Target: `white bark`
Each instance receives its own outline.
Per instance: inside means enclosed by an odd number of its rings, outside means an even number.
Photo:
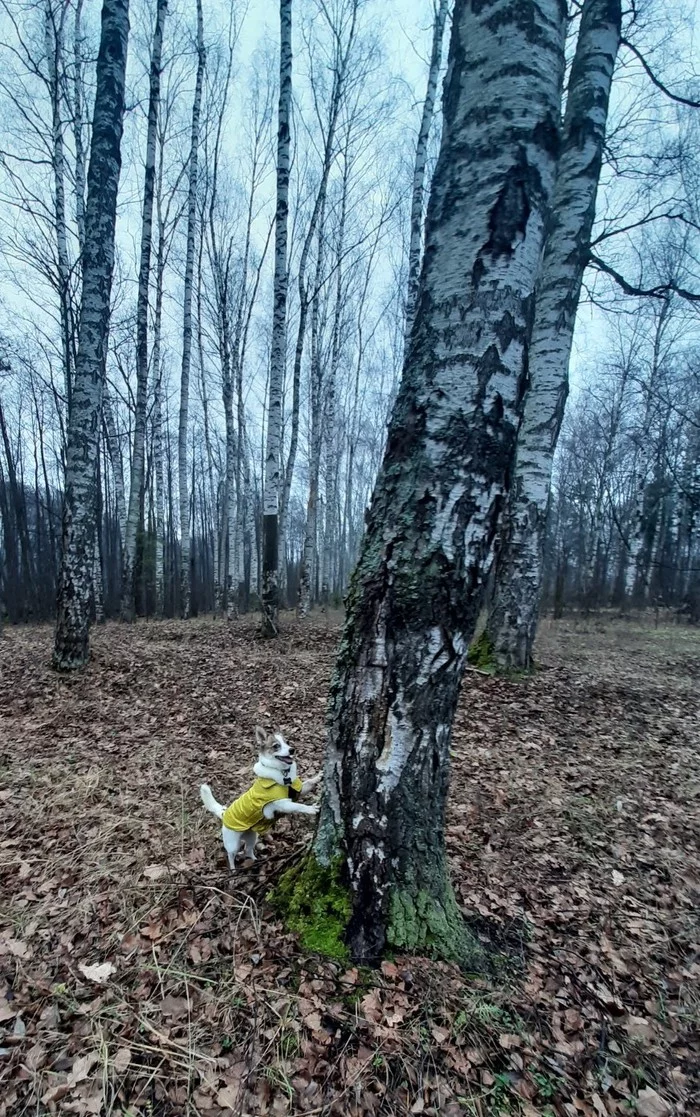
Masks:
[[[163,39],[168,0],[157,0],[156,17],[150,64],[147,131],[136,321],[136,371],[137,379],[133,449],[130,482],[130,492],[123,552],[121,618],[127,621],[133,620],[135,615],[135,593],[134,574],[139,524],[143,499],[148,383],[148,323],[150,278],[153,232],[153,212],[156,176],[156,160]]]
[[[115,490],[115,501],[120,538],[120,543],[123,547],[126,525],[126,508],[124,479],[122,455],[108,387],[105,383],[103,386],[102,405],[103,422],[107,440],[107,448],[113,473]]]
[[[278,112],[277,185],[275,227],[275,251],[272,336],[267,407],[267,432],[264,469],[263,498],[262,620],[265,636],[277,635],[278,592],[278,544],[283,387],[286,362],[288,265],[287,258],[290,156],[290,125],[292,78],[292,0],[280,0],[280,82]]]
[[[423,221],[426,187],[426,172],[429,140],[434,114],[438,80],[441,66],[444,31],[450,0],[438,0],[434,16],[432,41],[426,95],[422,111],[414,162],[411,205],[407,293],[405,319],[405,347],[407,349],[415,313],[422,253]]]
[[[338,429],[336,411],[336,391],[341,355],[341,332],[344,305],[343,292],[343,256],[345,245],[345,227],[347,214],[348,154],[346,149],[340,215],[337,239],[335,267],[336,271],[336,283],[330,366],[326,394],[326,415],[324,429],[326,450],[325,487],[326,485],[324,536],[320,599],[327,604],[333,585],[333,566],[337,543],[337,499],[340,433]]]
[[[317,254],[314,287],[311,309],[310,405],[311,415],[309,445],[309,486],[304,543],[299,580],[298,614],[302,617],[310,612],[312,598],[312,588],[315,584],[314,573],[317,553],[319,480],[323,432],[323,372],[320,348],[320,301],[322,281],[324,270],[324,208],[319,215]]]
[[[63,33],[66,8],[62,6],[56,11],[52,0],[45,0],[45,42],[49,91],[52,120],[52,164],[54,195],[54,223],[56,239],[56,253],[57,279],[66,401],[68,412],[71,404],[73,369],[73,320],[70,287],[70,264],[67,239],[65,191],[65,156],[63,130],[61,86],[63,63]]]
[[[178,473],[181,546],[180,579],[180,611],[184,618],[189,617],[191,601],[190,570],[190,513],[187,445],[188,441],[189,385],[191,366],[192,332],[192,305],[195,247],[197,232],[197,193],[200,121],[202,93],[206,56],[203,38],[203,23],[202,0],[197,0],[197,53],[198,57],[195,89],[192,112],[188,183],[186,260],[183,295],[183,346],[181,372],[178,438]]]
[[[83,665],[89,657],[89,627],[97,493],[97,449],[109,321],[118,186],[121,163],[121,141],[123,124],[128,33],[128,0],[103,0],[100,45],[96,70],[97,78],[88,179],[82,290],[78,350],[67,439],[62,558],[60,574],[54,665],[66,671]]]
[[[82,254],[85,238],[85,150],[83,132],[83,55],[81,23],[83,0],[76,0],[73,37],[73,92],[72,125],[75,149],[75,192],[76,220],[80,252]]]
[[[513,482],[506,513],[487,632],[497,661],[504,668],[526,669],[531,666],[542,576],[542,558],[552,465],[568,390],[568,369],[576,314],[583,274],[587,263],[605,135],[610,87],[620,39],[621,0],[585,0],[575,55],[570,76],[562,146],[543,261],[537,287],[529,366],[530,384],[525,399]]]

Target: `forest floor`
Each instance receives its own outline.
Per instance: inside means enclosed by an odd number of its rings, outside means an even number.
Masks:
[[[271,885],[309,843],[308,820],[283,820],[266,843],[265,859],[231,879],[215,821],[200,808],[197,786],[205,777],[225,802],[245,788],[253,758],[252,728],[259,720],[279,726],[300,750],[302,775],[317,770],[322,752],[325,699],[337,636],[337,620],[319,617],[300,625],[288,618],[278,643],[261,643],[251,618],[230,626],[209,620],[105,626],[94,633],[94,660],[84,673],[63,680],[50,671],[50,629],[7,629],[0,640],[0,1115],[60,1113],[158,1115],[381,1114],[654,1117],[700,1113],[700,633],[684,627],[591,619],[545,625],[538,648],[543,668],[533,677],[513,682],[467,674],[457,721],[447,835],[455,890],[476,929],[509,953],[514,963],[498,983],[417,958],[394,958],[375,973],[305,955],[264,902]]]

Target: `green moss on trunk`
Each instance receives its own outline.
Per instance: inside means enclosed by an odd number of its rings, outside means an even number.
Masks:
[[[422,889],[416,895],[405,889],[397,889],[391,894],[387,932],[387,940],[391,948],[399,952],[423,953],[443,960],[456,962],[465,969],[480,970],[486,968],[483,948],[469,931],[455,900],[451,886],[447,884],[443,901],[439,901]]]
[[[493,644],[485,628],[481,633],[472,643],[469,648],[467,657],[469,664],[483,671],[496,674],[498,667]]]
[[[341,880],[342,858],[337,858],[328,866],[321,866],[312,854],[284,873],[268,898],[289,929],[298,933],[302,944],[307,949],[343,961],[349,959],[349,951],[344,939],[351,912],[350,893]]]

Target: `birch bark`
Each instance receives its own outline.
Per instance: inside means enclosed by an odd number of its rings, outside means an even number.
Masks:
[[[344,305],[343,292],[343,256],[345,244],[345,228],[347,213],[348,168],[348,153],[346,147],[335,264],[336,274],[335,302],[332,335],[330,368],[326,393],[326,414],[324,428],[326,452],[325,482],[326,486],[326,514],[325,518],[321,586],[321,602],[328,604],[333,583],[333,566],[337,537],[337,517],[336,512],[339,463],[339,434],[336,412],[336,390],[341,354],[341,332]]]
[[[311,308],[310,406],[311,415],[309,445],[309,489],[303,550],[299,579],[299,593],[298,612],[301,617],[308,615],[311,607],[313,575],[317,553],[319,480],[323,432],[323,373],[320,346],[320,299],[324,265],[324,209],[319,215],[317,253],[314,286]]]
[[[541,588],[544,539],[553,459],[568,393],[568,370],[576,313],[584,271],[587,264],[604,143],[612,75],[620,40],[621,0],[585,0],[575,55],[570,76],[561,155],[552,204],[552,212],[536,296],[534,325],[530,350],[530,378],[518,440],[515,470],[499,547],[494,591],[486,632],[500,668],[525,670],[531,668]]]
[[[97,453],[113,269],[117,195],[120,170],[128,35],[129,31],[128,0],[103,0],[100,43],[96,69],[96,90],[88,173],[82,294],[77,356],[67,440],[63,530],[63,548],[58,591],[58,611],[53,661],[57,669],[68,670],[83,666],[89,657],[89,622],[97,490]]]
[[[533,294],[558,154],[567,6],[559,0],[478,0],[457,0],[444,98],[444,128],[426,221],[426,248],[415,323],[360,555],[348,595],[347,618],[331,691],[323,805],[313,848],[319,880],[337,872],[349,891],[351,910],[344,937],[354,958],[372,963],[388,945],[398,951],[415,949],[465,959],[471,948],[448,882],[444,830],[451,728],[468,647],[482,601],[485,574],[491,563],[495,532],[513,462],[527,358]]]
[[[284,374],[286,365],[288,268],[287,257],[290,156],[290,123],[292,80],[292,0],[280,0],[280,82],[278,116],[276,214],[275,219],[275,253],[272,334],[268,396],[267,432],[265,453],[263,499],[262,594],[262,632],[269,637],[277,636],[278,596],[278,544],[282,415]]]
[[[73,369],[73,319],[71,303],[70,282],[71,271],[68,250],[66,219],[65,184],[65,155],[61,106],[61,88],[63,57],[63,38],[66,9],[62,7],[57,20],[52,0],[46,0],[44,16],[45,20],[45,44],[52,119],[52,164],[54,195],[54,221],[56,241],[57,286],[58,290],[66,405],[69,413],[71,404]]]
[[[139,522],[143,496],[148,385],[148,324],[150,279],[153,233],[153,212],[156,177],[156,159],[163,39],[168,0],[157,0],[156,17],[150,64],[147,130],[136,320],[136,374],[137,378],[134,435],[129,502],[123,551],[121,617],[123,621],[133,621],[135,614],[135,593],[134,572]]]
[[[181,373],[178,437],[178,476],[181,543],[180,566],[180,611],[184,618],[189,618],[191,603],[190,567],[190,507],[188,483],[188,450],[189,383],[191,367],[192,333],[192,306],[195,248],[197,229],[197,198],[199,139],[202,93],[206,56],[203,38],[203,21],[202,0],[197,0],[197,71],[192,113],[188,182],[186,262],[183,295],[183,345]]]
[[[426,173],[429,139],[434,113],[438,81],[442,57],[442,47],[449,0],[439,0],[435,11],[426,96],[423,107],[416,148],[413,175],[411,207],[407,294],[405,320],[406,348],[409,340],[415,313],[422,253],[424,200],[426,191]]]

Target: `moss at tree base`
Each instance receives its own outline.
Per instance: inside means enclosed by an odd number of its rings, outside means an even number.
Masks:
[[[443,902],[439,901],[424,890],[414,894],[402,888],[395,891],[391,894],[387,940],[391,948],[400,952],[426,954],[441,960],[455,962],[464,968],[476,971],[486,968],[485,953],[478,941],[468,929],[453,894],[451,886],[447,883]]]
[[[351,897],[341,878],[342,858],[338,857],[330,866],[322,866],[311,853],[300,863],[285,872],[267,898],[288,929],[297,933],[304,948],[343,962],[349,961],[350,954],[345,937],[351,914]],[[439,960],[456,962],[464,969],[482,972],[490,968],[484,948],[468,928],[448,882],[443,902],[438,901],[426,891],[411,892],[407,888],[392,891],[387,929],[387,948],[393,952],[422,954]]]
[[[286,871],[268,897],[271,904],[282,917],[287,927],[299,934],[301,943],[306,949],[343,961],[349,960],[349,952],[344,938],[351,911],[350,891],[341,882],[342,859],[338,858],[328,866],[321,866],[313,855],[309,855],[301,863]]]
[[[485,628],[478,637],[473,641],[468,650],[467,657],[468,663],[479,670],[496,674],[498,667],[495,655],[494,646]]]

